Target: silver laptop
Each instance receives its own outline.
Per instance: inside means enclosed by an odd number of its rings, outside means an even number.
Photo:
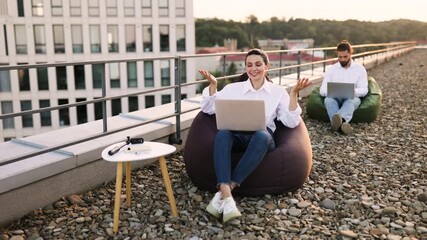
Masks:
[[[265,104],[263,100],[244,100],[216,99],[215,101],[216,117],[218,131],[219,130],[246,131],[251,131],[266,130]]]
[[[354,83],[348,83],[332,82],[328,82],[327,85],[327,97],[334,98],[346,99],[350,99],[354,98],[355,94],[355,87]]]

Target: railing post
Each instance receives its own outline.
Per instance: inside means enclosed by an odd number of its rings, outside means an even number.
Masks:
[[[102,109],[103,127],[103,132],[107,132],[108,131],[107,122],[107,115],[106,100],[102,101]],[[102,98],[105,99],[106,95],[106,85],[105,74],[106,68],[104,63],[104,73],[102,79]],[[93,64],[92,66],[92,72],[93,70]]]
[[[279,55],[280,59],[279,60],[280,63],[279,64],[280,69],[279,72],[279,85],[281,85],[282,75],[282,68],[281,70],[282,66],[282,54],[284,53],[280,52]]]
[[[171,135],[169,137],[169,143],[172,144],[182,144],[181,133],[181,123],[180,119],[181,113],[181,58],[182,57],[178,56],[175,59],[175,74],[174,72],[175,79],[174,83],[176,87],[174,88],[175,94],[175,101],[176,127],[175,136]]]
[[[312,54],[312,66],[311,64],[312,68],[312,75],[314,75],[314,66],[313,61],[314,63],[314,56],[315,52],[313,49]]]
[[[301,64],[301,51],[302,50],[298,51],[298,60],[297,75],[297,79],[300,79],[300,73],[301,69],[299,65]]]
[[[323,55],[323,61],[324,59],[323,66],[323,72],[327,71],[326,70],[326,62],[325,62],[327,58],[327,51],[325,51]]]

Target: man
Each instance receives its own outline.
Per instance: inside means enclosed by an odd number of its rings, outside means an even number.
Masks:
[[[360,64],[353,61],[351,57],[353,50],[349,42],[343,39],[337,46],[336,52],[338,58],[338,62],[332,65],[325,73],[323,81],[320,90],[320,95],[325,96],[324,102],[331,124],[331,128],[333,131],[337,131],[341,130],[342,133],[346,134],[350,134],[354,131],[349,123],[353,116],[354,111],[358,108],[361,102],[360,98],[365,96],[368,92],[368,81],[366,69]],[[327,97],[327,82],[336,82],[353,83],[355,87],[355,97],[351,99],[333,98]]]

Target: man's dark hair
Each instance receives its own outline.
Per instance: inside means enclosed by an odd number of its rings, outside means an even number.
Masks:
[[[353,49],[349,42],[346,40],[344,40],[340,42],[337,46],[337,47],[336,51],[339,52],[343,52],[347,51],[351,54],[353,53]]]

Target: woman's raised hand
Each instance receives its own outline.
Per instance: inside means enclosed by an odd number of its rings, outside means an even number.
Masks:
[[[206,70],[202,69],[200,69],[199,72],[201,75],[209,81],[210,85],[214,85],[217,86],[217,81],[215,77],[210,73]]]
[[[296,85],[292,88],[292,92],[293,90],[296,94],[297,93],[301,90],[312,84],[312,82],[307,78],[303,78],[298,80]]]

